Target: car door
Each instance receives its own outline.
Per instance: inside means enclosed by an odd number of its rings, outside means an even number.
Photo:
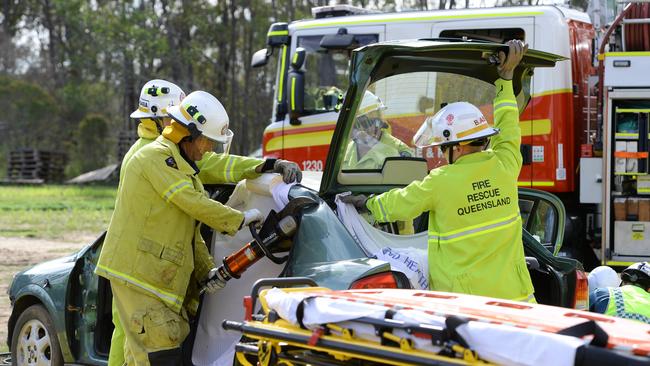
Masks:
[[[587,276],[581,263],[577,260],[559,255],[563,242],[567,217],[564,205],[558,197],[548,192],[525,188],[519,188],[519,205],[522,218],[524,251],[527,259],[529,269],[535,292],[536,299],[540,303],[571,307],[584,310],[588,307],[588,293]]]
[[[78,254],[74,267],[70,274],[66,297],[66,329],[70,335],[72,349],[79,363],[100,364],[107,361],[113,329],[112,318],[112,295],[109,281],[96,275],[94,272],[106,234],[104,231],[97,239]]]

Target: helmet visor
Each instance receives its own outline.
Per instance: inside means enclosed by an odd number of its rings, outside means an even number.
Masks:
[[[417,147],[423,147],[431,145],[433,142],[433,136],[432,117],[427,118],[414,135],[412,140],[413,144]]]
[[[203,136],[210,140],[214,145],[213,152],[220,154],[229,154],[231,144],[234,134],[229,128],[225,134],[226,135],[221,136],[219,140],[212,139],[204,135]]]
[[[366,115],[361,115],[356,118],[356,122],[354,128],[358,130],[362,130],[366,131],[375,128],[382,129],[388,127],[388,124],[382,120],[378,118],[373,118]]]

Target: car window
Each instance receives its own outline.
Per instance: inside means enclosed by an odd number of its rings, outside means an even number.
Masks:
[[[343,171],[381,170],[387,157],[410,159],[414,157],[426,158],[428,169],[432,169],[445,163],[437,149],[421,149],[414,146],[413,137],[428,116],[432,116],[447,104],[460,101],[465,101],[478,106],[492,125],[492,101],[495,95],[495,89],[493,85],[477,79],[455,74],[436,72],[416,72],[387,77],[372,84],[366,89],[355,115],[355,120],[345,145],[344,159],[341,166]]]
[[[530,215],[533,209],[534,203],[535,202],[531,200],[527,200],[520,197],[519,200],[519,204],[520,212],[522,219],[523,227],[527,228]]]
[[[538,201],[537,207],[529,221],[529,232],[543,244],[552,244],[554,238],[557,219],[557,214],[554,207],[552,207],[547,201]]]
[[[556,228],[558,220],[558,214],[555,208],[549,202],[542,200],[529,200],[519,197],[519,206],[522,219],[523,225],[536,240],[546,246],[553,245],[556,234]]]

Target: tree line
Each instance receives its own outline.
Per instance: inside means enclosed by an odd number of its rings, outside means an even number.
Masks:
[[[65,173],[68,177],[118,161],[118,142],[135,138],[135,123],[127,117],[136,107],[141,86],[150,79],[161,78],[175,82],[188,93],[194,90],[205,90],[217,96],[227,109],[235,136],[231,152],[246,155],[260,146],[263,129],[270,121],[276,66],[272,65],[257,69],[250,68],[251,55],[264,46],[269,25],[274,22],[311,18],[311,7],[344,3],[387,11],[411,9],[420,10],[469,6],[469,0],[460,5],[452,0],[247,0],[0,0],[0,134],[3,138],[0,148],[0,177],[5,176],[8,151],[25,147],[66,152],[70,160]],[[526,3],[532,0],[517,0]]]

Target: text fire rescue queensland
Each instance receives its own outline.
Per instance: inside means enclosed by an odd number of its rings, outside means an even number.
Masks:
[[[474,193],[466,195],[467,199],[468,205],[457,209],[457,214],[461,216],[498,207],[511,204],[511,198],[507,196],[503,197],[501,195],[500,188],[493,188],[489,179],[479,181],[471,183]]]

